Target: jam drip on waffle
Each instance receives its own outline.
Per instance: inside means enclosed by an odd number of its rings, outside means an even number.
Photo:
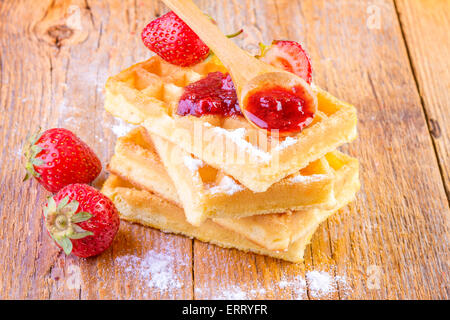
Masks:
[[[224,74],[220,72],[214,72],[209,74],[204,78],[185,87],[179,102],[177,112],[178,115],[192,115],[198,117],[205,115],[220,115],[225,116],[242,115],[238,102],[237,96],[234,85],[229,74]]]

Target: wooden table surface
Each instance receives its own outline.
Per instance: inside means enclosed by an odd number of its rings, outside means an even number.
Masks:
[[[359,139],[341,149],[360,159],[362,186],[356,201],[327,221],[319,228],[306,252],[304,263],[297,265],[261,256],[224,249],[186,238],[123,222],[112,247],[98,257],[90,259],[67,257],[57,249],[44,230],[41,209],[49,193],[35,182],[22,183],[23,174],[22,143],[29,132],[38,128],[63,127],[73,130],[94,149],[105,165],[112,154],[117,135],[124,134],[126,126],[103,110],[103,88],[107,77],[152,55],[141,43],[140,31],[151,20],[165,12],[166,8],[157,0],[2,0],[0,4],[0,257],[0,298],[41,299],[202,299],[217,298],[302,299],[449,299],[449,250],[448,245],[450,169],[450,93],[450,0],[369,0],[365,1],[331,0],[196,0],[200,7],[214,17],[223,31],[229,34],[243,26],[246,33],[235,41],[248,50],[254,50],[256,42],[287,38],[303,42],[312,57],[315,82],[338,97],[355,105],[358,110]]]

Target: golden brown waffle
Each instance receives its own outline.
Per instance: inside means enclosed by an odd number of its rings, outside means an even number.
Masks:
[[[125,136],[118,139],[114,154],[109,165],[109,170],[115,174],[125,178],[132,177],[135,184],[139,185],[148,190],[159,193],[163,198],[171,200],[184,207],[189,222],[198,226],[208,217],[226,217],[231,218],[263,214],[285,212],[289,210],[302,210],[314,208],[330,209],[335,206],[334,187],[334,174],[325,158],[315,161],[295,174],[276,183],[263,193],[255,193],[241,185],[232,178],[197,159],[171,143],[167,142],[156,136],[152,139],[143,127],[138,127]],[[154,141],[158,147],[163,160],[162,164],[154,148]],[[171,180],[175,181],[176,188],[172,185]],[[172,199],[177,193],[180,197]],[[166,169],[171,177],[167,177]]]
[[[184,68],[172,65],[157,57],[153,57],[146,61],[135,65],[108,79],[106,86],[105,108],[114,115],[132,123],[141,124],[151,133],[159,135],[212,166],[225,172],[254,192],[265,192],[272,184],[294,173],[345,143],[353,140],[356,136],[356,111],[354,107],[339,100],[323,90],[313,86],[318,98],[318,111],[312,124],[301,132],[291,137],[279,139],[253,127],[243,117],[195,116],[178,116],[175,111],[184,86],[201,79],[209,73],[215,71],[227,72],[220,64],[216,64],[214,59],[207,60],[191,68]]]
[[[281,259],[297,263],[302,261],[305,248],[319,224],[334,212],[330,211],[323,211],[318,215],[316,220],[312,221],[303,227],[305,231],[303,235],[290,244],[286,250],[280,251],[269,250],[254,243],[238,233],[229,230],[210,220],[205,221],[201,226],[196,227],[187,222],[183,210],[179,207],[147,191],[142,190],[123,180],[118,177],[112,175],[107,179],[101,191],[112,200],[119,211],[122,219],[159,229],[165,232],[180,234],[217,245],[226,248],[234,248],[248,252],[248,251]]]
[[[320,222],[325,220],[332,214],[354,200],[356,192],[360,189],[360,184],[358,174],[358,164],[356,160],[338,152],[326,154],[327,161],[335,173],[335,192],[336,202],[332,210],[318,209],[295,211],[291,213],[262,215],[231,219],[227,218],[217,218],[211,219],[216,223],[233,231],[238,233],[267,248],[282,250],[287,248],[294,241],[305,234],[305,230],[308,230],[308,224],[315,220]]]
[[[145,130],[137,127],[126,136],[119,139],[116,147],[116,151],[109,165],[109,170],[123,179],[142,189],[156,193],[182,208],[185,203],[177,195],[176,190],[182,185],[178,182],[174,184],[165,170],[152,145],[152,141],[146,134]],[[270,214],[241,218],[214,219],[214,222],[246,238],[264,248],[272,250],[286,250],[294,242],[306,234],[309,225],[317,220],[320,213],[327,210],[305,210],[292,213],[278,214]],[[327,172],[333,176],[333,186],[337,191],[337,201],[330,210],[334,211],[353,199],[354,195],[359,187],[357,160],[338,152],[327,155],[323,160],[328,168]],[[243,206],[253,201],[250,206],[258,207],[258,201],[264,199],[248,190],[243,193],[247,198],[244,202],[242,198],[233,198],[233,195],[227,195],[229,201],[236,201],[241,200]],[[290,193],[297,183],[286,181],[285,185],[278,187],[285,188],[285,192]],[[303,173],[302,178],[296,180],[309,180],[304,177],[312,177],[315,167],[310,167],[308,174]],[[181,178],[191,182],[197,179],[190,174]],[[270,197],[272,188],[283,182],[279,182],[266,192],[266,197]],[[314,189],[315,184],[309,184],[311,191],[321,191]],[[203,192],[198,184],[196,190]],[[192,194],[198,200],[200,195]],[[303,188],[308,188],[306,183]],[[226,206],[224,201],[224,210]]]
[[[185,211],[188,222],[197,226],[201,224],[206,218],[234,218],[291,211],[318,209],[329,209],[335,207],[336,203],[335,193],[343,186],[336,182],[340,174],[358,178],[358,161],[339,152],[333,152],[327,157],[317,160],[306,167],[274,184],[265,192],[255,193],[237,182],[231,177],[209,166],[177,146],[155,135],[150,135],[160,158],[176,188],[181,202]],[[341,160],[342,165],[335,169],[328,160],[333,155]]]

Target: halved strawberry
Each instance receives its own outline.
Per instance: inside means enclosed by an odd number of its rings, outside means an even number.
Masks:
[[[294,41],[280,40],[274,40],[270,46],[261,45],[261,54],[257,57],[266,62],[276,67],[293,73],[304,79],[310,85],[312,81],[312,68],[309,56],[300,44]]]

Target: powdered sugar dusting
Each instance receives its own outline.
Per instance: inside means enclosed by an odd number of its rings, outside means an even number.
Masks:
[[[274,149],[279,151],[284,149],[294,144],[299,140],[295,139],[297,138],[287,137]]]
[[[168,255],[154,251],[148,251],[143,258],[133,255],[126,255],[116,258],[116,262],[119,267],[121,266],[124,268],[124,272],[130,274],[137,276],[141,282],[150,288],[157,289],[161,291],[173,289],[178,289],[183,287],[183,285],[178,278],[175,270],[174,269],[174,265],[178,263],[172,255]]]
[[[257,281],[255,288],[253,283],[251,286],[244,283],[239,285],[231,284],[221,287],[220,285],[212,290],[208,287],[195,287],[195,297],[201,299],[206,297],[218,300],[239,299],[270,299],[279,297],[283,293],[295,300],[303,300],[309,297],[314,298],[329,298],[331,293],[337,292],[339,286],[340,297],[345,298],[351,291],[346,282],[346,278],[342,276],[334,276],[332,272],[312,270],[305,273],[305,277],[298,275],[286,274],[282,273],[280,280],[270,283]]]
[[[242,149],[248,150],[250,154],[251,154],[263,161],[266,162],[270,161],[272,157],[269,153],[263,151],[257,147],[248,142],[245,138],[246,132],[246,128],[240,128],[232,130],[227,130],[220,127],[216,127],[213,129],[216,134],[225,136],[232,141]]]
[[[191,156],[189,155],[187,155],[183,157],[183,161],[185,165],[192,173],[196,173],[197,172],[199,168],[203,167],[204,165],[203,161],[199,159],[195,159]]]
[[[121,119],[115,119],[116,123],[117,124],[112,125],[111,129],[116,136],[119,137],[126,135],[129,131],[135,127],[134,125],[128,123]]]
[[[244,140],[246,133],[246,129],[244,128],[240,128],[230,131],[226,131],[229,132],[229,133],[230,138],[232,136],[236,139]]]
[[[336,290],[334,284],[333,280],[330,274],[322,271],[311,271],[306,274],[306,278],[308,282],[311,296],[316,297],[323,295],[327,295]]]
[[[300,276],[295,276],[292,278],[287,278],[286,276],[282,276],[284,277],[276,284],[278,288],[283,290],[290,291],[291,291],[293,295],[293,299],[299,300],[303,299],[306,295],[306,281]]]
[[[245,189],[240,185],[236,183],[233,179],[228,176],[224,176],[220,182],[219,185],[213,187],[208,190],[212,194],[221,193],[225,193],[229,195],[231,195],[239,191],[240,191]]]
[[[314,298],[319,298],[328,296],[333,293],[337,291],[337,287],[339,287],[341,294],[345,296],[348,295],[351,290],[347,283],[345,276],[334,276],[328,272],[322,271],[318,271],[314,270],[306,273],[306,278],[308,285],[310,295]]]
[[[233,285],[228,286],[225,288],[217,288],[212,292],[212,299],[219,300],[245,300],[259,298],[276,298],[277,291],[290,291],[294,300],[301,300],[307,297],[306,294],[306,281],[300,276],[283,276],[281,281],[275,282],[266,289],[262,284],[258,283],[257,288],[249,288],[245,285],[241,286]],[[195,295],[200,298],[203,296],[203,290],[197,287],[195,290]]]
[[[322,180],[324,177],[324,175],[318,174],[308,175],[304,176],[304,175],[299,174],[294,176],[289,179],[289,182],[294,183],[303,183],[317,181]]]

